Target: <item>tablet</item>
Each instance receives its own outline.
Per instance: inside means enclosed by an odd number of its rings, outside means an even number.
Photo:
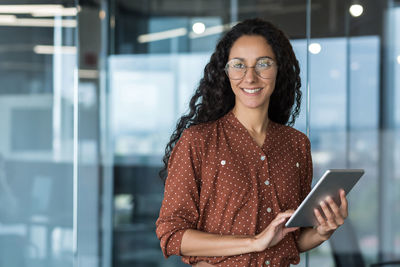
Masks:
[[[346,196],[364,173],[364,170],[360,169],[329,169],[324,174],[293,214],[284,226],[289,227],[305,227],[318,225],[318,222],[314,214],[314,208],[318,208],[321,201],[326,199],[327,196],[331,196],[338,206],[341,202],[339,192],[341,188],[345,190]]]

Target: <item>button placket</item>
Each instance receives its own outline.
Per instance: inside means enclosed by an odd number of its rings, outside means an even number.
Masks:
[[[260,158],[261,161],[265,161],[266,159],[266,155],[261,155]],[[267,186],[271,185],[270,184],[270,180],[269,182],[268,178],[265,182],[264,180],[264,184]],[[264,166],[264,163],[263,164]]]

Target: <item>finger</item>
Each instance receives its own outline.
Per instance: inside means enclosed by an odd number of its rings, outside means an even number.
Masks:
[[[276,219],[279,220],[282,218],[288,218],[293,215],[291,214],[293,213],[288,213],[285,212],[281,213],[277,214],[277,215],[274,220]]]
[[[321,201],[320,204],[322,210],[328,222],[332,222],[334,219],[332,213],[326,204],[325,201]]]
[[[340,207],[341,213],[344,218],[347,218],[348,214],[348,203],[345,192],[342,188],[340,191],[341,206]]]
[[[334,219],[336,223],[336,224],[341,225],[344,223],[344,219],[341,214],[340,209],[333,199],[331,197],[327,197],[327,199],[326,200],[329,206],[329,207],[332,211],[334,215]]]
[[[289,217],[293,215],[294,211],[295,210],[286,210],[286,211],[278,213],[276,217],[280,217],[284,216],[285,217]]]
[[[314,214],[319,224],[324,226],[325,224],[326,226],[326,222],[322,215],[318,209],[314,209]]]
[[[285,235],[291,232],[293,232],[301,228],[297,227],[291,227],[289,228],[284,228],[283,231],[283,235]]]
[[[282,225],[286,220],[286,218],[284,217],[280,218],[277,218],[272,221],[270,225],[276,228]]]
[[[295,210],[293,209],[289,209],[285,211],[285,213],[289,213],[293,214]]]

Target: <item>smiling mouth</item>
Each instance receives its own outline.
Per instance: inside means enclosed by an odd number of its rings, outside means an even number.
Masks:
[[[240,88],[247,93],[252,94],[256,93],[262,90],[262,88],[246,89],[248,88]]]

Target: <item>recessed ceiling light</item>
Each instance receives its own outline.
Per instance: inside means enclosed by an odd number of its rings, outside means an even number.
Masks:
[[[197,34],[200,34],[204,33],[205,29],[205,27],[204,23],[198,22],[196,23],[194,23],[192,27],[193,32]]]
[[[362,15],[363,11],[363,6],[362,6],[358,4],[354,4],[350,6],[349,10],[350,14],[354,17],[358,17]]]
[[[319,54],[322,48],[320,44],[318,43],[311,43],[309,46],[309,52],[313,54]]]

